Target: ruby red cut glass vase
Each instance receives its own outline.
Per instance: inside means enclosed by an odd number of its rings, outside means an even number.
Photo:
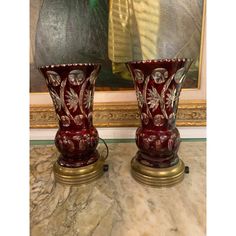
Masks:
[[[131,62],[127,63],[128,70],[129,69],[133,79],[140,113],[141,125],[136,132],[136,143],[139,150],[136,154],[131,163],[131,173],[136,180],[142,183],[154,186],[170,186],[181,181],[184,175],[184,164],[179,158],[177,153],[180,145],[180,135],[176,125],[176,117],[181,89],[185,79],[186,74],[192,62],[190,59],[164,59],[162,60],[154,60]]]
[[[88,182],[102,175],[102,163],[100,155],[96,149],[99,141],[99,136],[97,131],[93,124],[93,101],[95,85],[96,80],[101,67],[100,64],[86,63],[80,64],[65,64],[44,66],[40,68],[40,70],[45,78],[48,89],[54,105],[55,110],[59,123],[59,128],[55,137],[55,144],[60,154],[58,159],[54,166],[55,179],[62,183],[75,184]]]

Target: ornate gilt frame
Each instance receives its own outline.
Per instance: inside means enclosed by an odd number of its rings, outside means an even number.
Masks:
[[[139,114],[136,102],[129,102],[125,103],[117,102],[112,102],[108,103],[94,103],[94,125],[97,127],[137,127],[140,123]],[[180,101],[177,116],[177,126],[206,126],[206,102],[203,100],[193,101]],[[30,128],[56,128],[58,125],[56,115],[53,106],[49,104],[43,105],[31,105],[30,110]]]

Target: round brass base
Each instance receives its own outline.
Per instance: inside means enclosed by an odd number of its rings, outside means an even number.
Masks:
[[[103,170],[103,166],[105,161],[105,159],[100,156],[98,160],[94,163],[91,164],[87,166],[74,168],[64,167],[59,165],[56,161],[53,167],[53,168],[55,179],[58,182],[63,184],[74,185],[86,184],[95,180],[102,176],[104,172]]]
[[[138,162],[135,157],[134,157],[131,162],[131,173],[135,180],[143,184],[145,184],[154,187],[167,187],[172,186],[182,181],[184,177],[185,166],[182,160],[179,159],[179,162],[174,166],[166,168],[156,168],[148,167]]]

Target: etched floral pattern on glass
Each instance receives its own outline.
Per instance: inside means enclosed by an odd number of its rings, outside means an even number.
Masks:
[[[142,94],[137,88],[136,94],[139,107],[142,108],[144,103],[144,99]]]
[[[142,113],[141,115],[141,119],[144,123],[146,126],[149,122],[149,118],[147,114],[146,113]]]
[[[177,99],[176,92],[176,88],[174,87],[169,89],[168,88],[168,92],[166,96],[166,102],[167,108],[171,108],[169,107],[173,108],[174,107],[174,103]]]
[[[153,121],[154,125],[157,126],[163,126],[164,124],[164,116],[159,114],[158,114],[154,116]]]
[[[68,77],[68,81],[69,79],[70,84],[75,85],[79,85],[84,81],[85,77],[84,72],[80,70],[73,70],[69,73]]]
[[[92,103],[93,99],[92,91],[91,90],[87,90],[85,91],[84,102],[85,108],[89,109]]]
[[[156,84],[160,84],[165,82],[166,78],[168,78],[168,71],[164,68],[157,68],[153,70],[151,76],[151,77],[155,82]]]
[[[152,87],[151,89],[148,89],[148,94],[147,98],[148,104],[150,106],[150,110],[151,109],[154,111],[158,108],[161,98],[159,94],[156,89],[157,88]]]
[[[83,123],[84,116],[80,114],[81,115],[77,115],[74,117],[74,121],[76,125],[82,125]]]
[[[144,80],[144,75],[142,71],[138,69],[135,69],[134,72],[135,76],[135,80],[139,83],[142,83]]]
[[[61,79],[57,72],[53,71],[49,71],[47,72],[48,78],[49,85],[50,84],[54,86],[59,86],[61,82]]]
[[[74,113],[77,110],[79,101],[79,98],[75,91],[71,88],[70,87],[70,91],[67,91],[66,96],[67,100],[66,98],[66,103],[70,110],[71,109],[72,111],[72,108]]]
[[[61,121],[63,126],[65,127],[69,127],[70,123],[70,121],[69,117],[65,116],[61,116]]]
[[[56,110],[60,111],[62,106],[62,103],[60,98],[55,91],[56,90],[50,89],[50,94]]]

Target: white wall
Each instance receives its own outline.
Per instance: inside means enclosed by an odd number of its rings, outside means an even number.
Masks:
[[[122,128],[97,128],[99,133],[99,137],[106,139],[134,139],[135,135],[135,132],[137,128],[133,127],[126,127]],[[178,127],[181,137],[182,138],[206,138],[206,127]],[[30,140],[53,140],[55,136],[57,129],[31,129],[30,132]]]

